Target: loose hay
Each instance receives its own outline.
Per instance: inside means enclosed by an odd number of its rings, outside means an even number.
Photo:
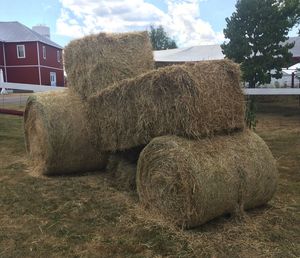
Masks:
[[[67,90],[62,91],[37,94],[30,97],[27,102],[24,118],[25,140],[26,149],[29,154],[31,162],[36,173],[33,174],[41,174],[48,175],[90,171],[101,169],[105,167],[107,159],[107,154],[99,155],[91,144],[91,140],[87,131],[85,114],[83,105],[78,97],[77,97]]]
[[[137,165],[138,164],[129,162],[129,161],[117,154],[111,154],[108,160],[107,169],[108,174],[110,178],[113,182],[113,184],[116,188],[120,190],[135,191],[136,189],[136,171]]]
[[[158,210],[165,216],[174,221],[177,225],[189,228],[200,225],[223,214],[240,214],[243,210],[263,205],[271,199],[276,189],[278,174],[274,158],[264,141],[254,133],[247,131],[229,136],[218,136],[211,139],[204,139],[197,141],[189,140],[173,136],[166,136],[153,139],[143,150],[138,161],[137,180],[137,190],[141,202],[154,210]]]
[[[244,97],[239,84],[239,69],[237,65],[227,60],[220,61],[209,61],[192,64],[181,65],[168,67],[149,72],[134,79],[125,80],[88,98],[88,115],[97,148],[111,151],[129,149],[141,145],[145,145],[154,137],[166,135],[175,135],[193,138],[212,135],[217,133],[230,132],[244,127]]]
[[[121,190],[134,191],[136,190],[136,176],[137,164],[140,153],[145,146],[139,146],[139,147],[124,151],[120,151],[113,153],[111,153],[109,157],[108,162],[106,169],[110,178],[111,178],[115,187]]]
[[[154,68],[154,64],[152,48],[147,32],[132,32],[134,33],[110,34],[102,33],[95,35],[87,36],[81,39],[72,41],[64,50],[65,64],[69,87],[83,98],[85,98],[115,82],[128,78],[134,77]]]

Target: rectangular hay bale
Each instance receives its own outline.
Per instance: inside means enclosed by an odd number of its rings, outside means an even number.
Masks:
[[[74,40],[67,45],[64,51],[65,66],[69,88],[81,96],[83,99],[115,82],[128,78],[132,78],[154,68],[154,63],[151,43],[147,32],[132,32],[130,33],[101,33],[94,35],[90,35],[80,39]]]
[[[112,151],[130,149],[134,147],[147,144],[154,137],[166,135],[176,135],[191,138],[198,138],[215,134],[225,133],[244,128],[244,97],[239,83],[240,73],[238,65],[228,60],[210,61],[161,68],[144,74],[132,79],[124,80],[88,98],[87,108],[91,129],[97,148],[102,151]]]

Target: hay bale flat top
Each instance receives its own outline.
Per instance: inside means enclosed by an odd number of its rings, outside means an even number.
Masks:
[[[134,77],[147,71],[153,69],[154,65],[152,47],[147,32],[133,32],[131,33],[126,33],[114,34],[102,33],[95,35],[91,35],[71,42],[65,49],[64,53],[65,63],[65,67],[68,78],[69,87],[84,98],[106,87],[115,82],[128,78]]]
[[[231,61],[223,60],[219,61],[210,61],[167,67],[149,72],[132,79],[124,80],[88,98],[88,114],[97,147],[103,150],[123,150],[146,144],[154,137],[166,135],[176,135],[191,138],[195,138],[222,133],[244,128],[244,97],[239,82],[239,67]]]

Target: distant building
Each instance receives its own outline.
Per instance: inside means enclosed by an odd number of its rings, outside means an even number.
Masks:
[[[162,50],[154,51],[154,59],[157,67],[181,63],[190,62],[195,62],[207,60],[217,60],[224,59],[224,55],[220,45],[199,45],[201,46],[196,46],[184,48],[171,49],[167,50]]]
[[[294,47],[289,51],[293,54],[293,60],[292,64],[295,64],[300,62],[300,37],[290,37],[287,42],[287,43],[291,43],[295,42],[295,43]]]
[[[50,40],[47,34],[48,29],[44,26],[38,26],[38,31],[46,33],[42,35],[18,22],[0,22],[0,67],[3,71],[5,82],[22,83],[58,86],[64,86],[64,76],[62,56],[62,47]]]
[[[172,64],[190,62],[194,62],[206,60],[219,60],[225,58],[220,45],[201,45],[197,46],[184,48],[173,49],[167,50],[154,51],[154,57],[156,64],[158,67]],[[293,55],[293,60],[292,64],[299,63],[300,61],[300,37],[292,37],[286,42],[290,43],[295,41],[295,45],[290,51]]]

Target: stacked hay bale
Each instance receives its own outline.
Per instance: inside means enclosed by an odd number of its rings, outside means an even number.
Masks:
[[[134,76],[153,68],[154,65],[150,41],[146,32],[138,32],[134,33],[112,34],[101,33],[97,35],[88,36],[70,43],[65,49],[65,66],[68,76],[68,90],[51,93],[36,94],[28,100],[24,117],[25,143],[35,174],[41,174],[48,175],[90,171],[102,169],[106,166],[108,155],[100,152],[92,146],[93,136],[89,133],[88,120],[86,114],[86,104],[84,99],[91,94],[107,87],[112,83]]]
[[[116,82],[125,79],[134,77],[154,68],[152,48],[147,32],[133,32],[131,33],[117,33],[111,34],[103,33],[87,36],[81,39],[75,40],[69,43],[64,52],[65,62],[65,67],[68,77],[69,88],[78,94],[84,99],[100,90],[105,88]]]
[[[154,137],[166,135],[176,135],[191,138],[195,138],[244,129],[244,97],[239,85],[239,70],[236,64],[227,60],[211,61],[167,67],[148,72],[133,79],[124,80],[88,98],[88,114],[92,133],[95,138],[95,143],[98,149],[113,151],[124,150],[149,143]]]
[[[88,114],[92,133],[95,138],[96,149],[117,152],[126,152],[138,146],[146,145],[139,158],[136,176],[137,191],[141,202],[147,207],[157,210],[180,226],[187,228],[197,226],[225,213],[240,214],[246,209],[256,207],[269,201],[275,192],[277,181],[277,172],[274,159],[268,148],[260,137],[244,129],[244,99],[239,80],[239,67],[229,60],[202,62],[162,68],[141,75],[135,78],[121,81],[88,98]],[[112,173],[122,175],[117,179],[123,182],[132,182],[135,175],[133,166],[123,157],[114,156],[109,167]]]
[[[107,170],[120,189],[137,189],[140,200],[144,205],[161,213],[178,225],[187,228],[197,226],[225,213],[235,214],[263,204],[270,200],[276,188],[277,172],[273,156],[261,138],[244,129],[244,98],[239,82],[239,69],[237,65],[227,60],[201,62],[161,68],[153,71],[153,60],[151,46],[147,33],[113,34],[102,33],[71,42],[65,50],[65,60],[70,90],[63,93],[39,95],[29,100],[26,107],[25,122],[26,145],[34,163],[45,174],[61,173],[91,170],[102,168],[108,163]]]
[[[190,140],[175,136],[166,136],[153,139],[141,153],[138,164],[137,183],[137,190],[141,202],[147,206],[157,210],[180,226],[186,228],[195,227],[223,214],[241,215],[245,209],[256,207],[266,203],[271,199],[276,189],[277,181],[277,171],[275,161],[269,149],[262,139],[254,133],[246,131],[230,135],[196,140]]]
[[[55,92],[51,92],[36,94],[30,97],[27,102],[24,117],[25,144],[35,175],[41,174],[46,175],[64,174],[77,172],[98,170],[104,168],[108,158],[107,154],[98,154],[96,149],[91,144],[92,139],[88,139],[90,135],[87,131],[86,123],[88,122],[84,111],[84,106],[79,97],[66,90]]]

